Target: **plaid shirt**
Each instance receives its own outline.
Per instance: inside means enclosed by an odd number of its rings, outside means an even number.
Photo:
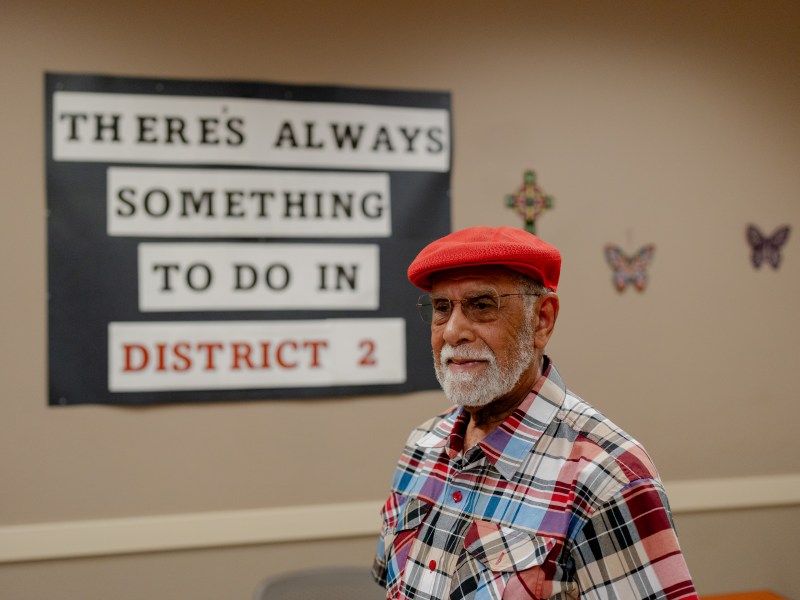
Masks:
[[[697,598],[692,581],[680,549],[665,494],[654,465],[641,445],[584,401],[567,390],[553,366],[545,359],[545,373],[515,412],[478,444],[463,454],[463,437],[470,414],[456,407],[422,425],[411,434],[394,475],[391,494],[382,510],[382,533],[373,569],[374,578],[386,587],[388,599],[520,599],[525,598],[658,599]]]

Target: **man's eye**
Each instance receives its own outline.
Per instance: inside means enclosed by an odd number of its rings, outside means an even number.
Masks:
[[[480,296],[469,300],[469,306],[474,310],[482,312],[490,310],[497,308],[497,302],[492,297],[488,296]]]
[[[433,311],[439,313],[446,313],[450,311],[450,304],[448,301],[438,300],[434,300],[432,303]]]

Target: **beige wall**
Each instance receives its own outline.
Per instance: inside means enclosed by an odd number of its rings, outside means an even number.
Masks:
[[[800,412],[795,385],[800,287],[797,228],[800,223],[800,4],[793,2],[255,2],[57,1],[6,0],[0,20],[0,72],[4,82],[1,118],[0,179],[3,191],[0,241],[2,338],[0,342],[0,547],[4,529],[19,525],[380,500],[386,492],[393,463],[409,428],[446,405],[438,393],[337,400],[251,402],[130,409],[95,407],[48,408],[46,397],[46,247],[43,127],[43,72],[51,71],[449,90],[454,96],[453,225],[519,224],[502,201],[531,166],[557,205],[539,220],[539,234],[563,250],[562,313],[550,351],[568,384],[645,443],[668,482],[775,475],[800,476],[795,430]],[[0,595],[4,598],[92,598],[207,599],[247,597],[261,576],[306,565],[368,562],[374,541],[363,537],[176,552],[0,564]],[[800,508],[795,504],[783,508],[678,514],[678,524],[692,571],[704,594],[760,586],[800,598],[800,586],[785,574],[799,559]],[[647,293],[614,292],[601,247],[611,241],[631,252],[647,242],[657,244]],[[743,235],[748,221],[769,232],[784,222],[794,226],[780,271],[751,269]],[[363,435],[364,426],[378,427],[378,434]]]

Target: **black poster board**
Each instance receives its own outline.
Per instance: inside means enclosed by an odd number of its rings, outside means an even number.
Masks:
[[[55,406],[92,403],[131,405],[157,403],[392,394],[437,388],[430,357],[429,332],[413,308],[419,292],[405,278],[407,266],[422,246],[450,231],[451,115],[448,93],[245,82],[170,80],[60,74],[46,74],[46,154],[48,229],[49,403]]]

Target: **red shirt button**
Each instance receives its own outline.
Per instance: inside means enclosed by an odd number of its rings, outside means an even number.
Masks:
[[[462,499],[462,493],[459,491],[455,491],[452,496],[455,502],[457,503],[461,501]]]
[[[437,564],[435,560],[431,560],[429,563],[429,567],[431,571],[435,570]]]

